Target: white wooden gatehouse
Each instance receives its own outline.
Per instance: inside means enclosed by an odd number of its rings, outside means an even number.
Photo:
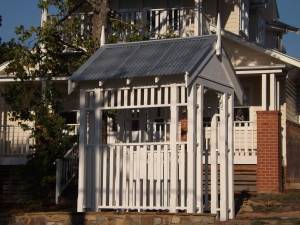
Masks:
[[[78,85],[80,89],[80,121],[78,211],[99,211],[104,209],[119,210],[167,210],[171,212],[184,211],[190,213],[204,213],[204,189],[208,187],[203,180],[202,169],[205,144],[203,119],[205,114],[211,116],[210,153],[211,172],[210,213],[219,213],[221,221],[234,217],[233,174],[233,114],[234,94],[241,103],[243,94],[227,56],[219,48],[216,52],[217,40],[216,35],[162,40],[109,45],[104,45],[70,77],[70,89]],[[105,119],[108,113],[115,115]],[[220,177],[218,173],[218,163],[220,167]],[[217,186],[220,179],[220,188]]]

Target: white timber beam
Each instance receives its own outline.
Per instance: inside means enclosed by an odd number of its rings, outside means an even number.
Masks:
[[[79,160],[78,185],[78,189],[77,208],[77,212],[82,212],[84,211],[83,206],[84,208],[84,199],[86,198],[85,193],[86,195],[85,176],[85,145],[86,127],[86,115],[85,106],[86,102],[85,101],[86,99],[85,94],[85,90],[81,89],[80,92],[80,123],[81,125],[79,129],[80,129],[79,136]]]
[[[197,135],[197,152],[196,169],[197,167],[196,174],[197,178],[196,189],[196,194],[198,213],[203,213],[203,187],[202,180],[203,182],[202,175],[202,170],[203,172],[202,165],[203,142],[203,121],[204,101],[204,89],[203,85],[199,85],[197,89],[197,115],[195,119],[196,119],[197,129],[196,131]]]
[[[196,123],[195,125],[196,117],[197,90],[196,85],[191,85],[188,89],[188,123],[187,146],[187,155],[188,153],[187,159],[188,163],[187,168],[187,188],[188,186],[187,195],[187,213],[195,213],[196,207],[195,189],[196,185],[195,163],[196,157],[195,158],[196,146]]]
[[[105,45],[105,28],[103,25],[102,27],[100,41],[100,47]]]
[[[219,56],[222,54],[222,50],[221,37],[221,24],[220,13],[218,13],[217,22],[217,34],[216,32],[217,36],[216,51],[216,55]]]
[[[218,189],[218,157],[217,140],[218,122],[218,117],[216,113],[215,113],[212,118],[211,125],[211,211],[212,215],[217,213],[217,208],[219,208]]]
[[[100,168],[102,168],[100,164],[101,163],[100,156],[100,144],[102,144],[102,115],[101,106],[100,89],[95,90],[95,115],[94,136],[94,153],[93,151],[94,157],[93,155],[94,161],[94,175],[95,173],[94,182],[94,191],[93,189],[94,198],[93,211],[96,212],[98,211],[99,201],[100,196],[101,198],[100,189]]]
[[[46,8],[42,8],[41,23],[41,27],[43,27],[43,24],[47,21],[48,13],[48,9]],[[45,0],[42,1],[45,2]]]
[[[230,95],[229,97],[228,106],[228,152],[229,150],[228,157],[228,186],[229,210],[229,219],[234,219],[235,215],[234,193],[234,143],[234,133],[233,129],[234,113],[234,95]]]
[[[262,74],[262,88],[261,86],[262,93],[261,97],[262,103],[262,110],[265,111],[267,110],[267,74]]]
[[[171,180],[170,207],[170,211],[171,213],[175,213],[178,200],[178,151],[177,147],[178,127],[178,110],[177,103],[178,89],[176,85],[172,85],[171,88],[171,105],[170,109],[171,117],[170,131],[171,155]]]
[[[228,201],[228,97],[227,93],[224,93],[221,98],[220,109],[220,140],[219,146],[220,160],[220,221],[227,221],[228,219],[229,206]]]
[[[274,73],[274,74],[278,73],[282,73],[284,71],[281,69],[274,69],[272,70],[242,70],[238,71],[237,69],[236,74],[239,75],[243,75],[258,74],[267,74]]]
[[[277,100],[276,93],[277,87],[276,83],[276,79],[275,74],[270,74],[270,110],[276,110],[276,104]]]

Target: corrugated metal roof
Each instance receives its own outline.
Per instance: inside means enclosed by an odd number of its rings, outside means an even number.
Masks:
[[[114,78],[128,78],[150,76],[156,76],[182,74],[186,72],[192,72],[202,60],[203,56],[213,47],[213,44],[216,39],[216,35],[210,35],[206,36],[159,40],[129,43],[105,45],[103,46],[82,65],[69,79],[76,81],[83,80],[98,80]]]

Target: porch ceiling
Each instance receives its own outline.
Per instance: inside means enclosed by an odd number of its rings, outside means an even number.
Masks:
[[[129,43],[104,45],[73,74],[69,79],[73,81],[96,80],[102,80],[116,78],[128,78],[152,76],[174,75],[178,74],[193,73],[205,58],[209,52],[213,50],[216,39],[216,35],[206,35],[208,36],[159,40]]]

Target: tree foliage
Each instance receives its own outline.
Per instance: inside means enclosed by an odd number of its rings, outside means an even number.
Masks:
[[[31,154],[28,155],[28,161],[22,170],[23,174],[27,176],[28,182],[26,186],[26,190],[34,194],[34,196],[47,200],[51,199],[48,195],[53,193],[55,181],[55,160],[62,157],[72,147],[77,137],[68,135],[70,129],[65,124],[65,120],[59,114],[62,109],[60,91],[56,88],[55,77],[68,76],[90,56],[96,50],[98,41],[87,34],[81,34],[79,27],[80,26],[78,18],[74,18],[66,20],[58,17],[51,17],[40,27],[32,27],[27,30],[22,26],[16,28],[16,33],[20,36],[18,40],[9,42],[4,45],[6,51],[2,59],[11,61],[6,69],[6,73],[14,75],[16,82],[12,82],[0,93],[6,102],[11,108],[10,119],[19,123],[24,130],[28,130],[35,141],[31,148]],[[72,9],[73,5],[68,2],[54,0],[41,2],[40,7],[50,6],[55,7],[63,15]]]
[[[6,73],[14,75],[16,81],[9,84],[1,93],[6,102],[11,108],[10,118],[20,124],[24,130],[30,131],[31,135],[35,140],[35,144],[31,146],[32,152],[28,157],[28,163],[23,169],[23,174],[27,175],[28,182],[27,189],[39,197],[49,198],[48,193],[54,193],[48,190],[54,190],[55,170],[54,161],[64,155],[66,151],[70,149],[76,138],[67,134],[69,129],[65,124],[64,119],[58,114],[62,109],[60,93],[55,84],[55,77],[68,76],[90,57],[99,46],[99,39],[102,25],[113,32],[107,38],[107,42],[115,43],[121,40],[127,42],[148,40],[151,34],[147,23],[133,24],[119,20],[117,15],[110,11],[109,0],[40,0],[38,5],[41,9],[50,8],[56,8],[58,15],[49,17],[42,27],[32,27],[26,30],[23,26],[16,28],[16,33],[20,36],[17,42],[13,40],[0,46],[1,60],[10,62],[6,69]],[[92,32],[81,32],[81,20],[79,16],[73,16],[73,12],[80,12],[89,16],[92,11]],[[177,37],[169,27],[168,32],[158,38],[170,38]],[[108,112],[103,118],[111,116]]]

